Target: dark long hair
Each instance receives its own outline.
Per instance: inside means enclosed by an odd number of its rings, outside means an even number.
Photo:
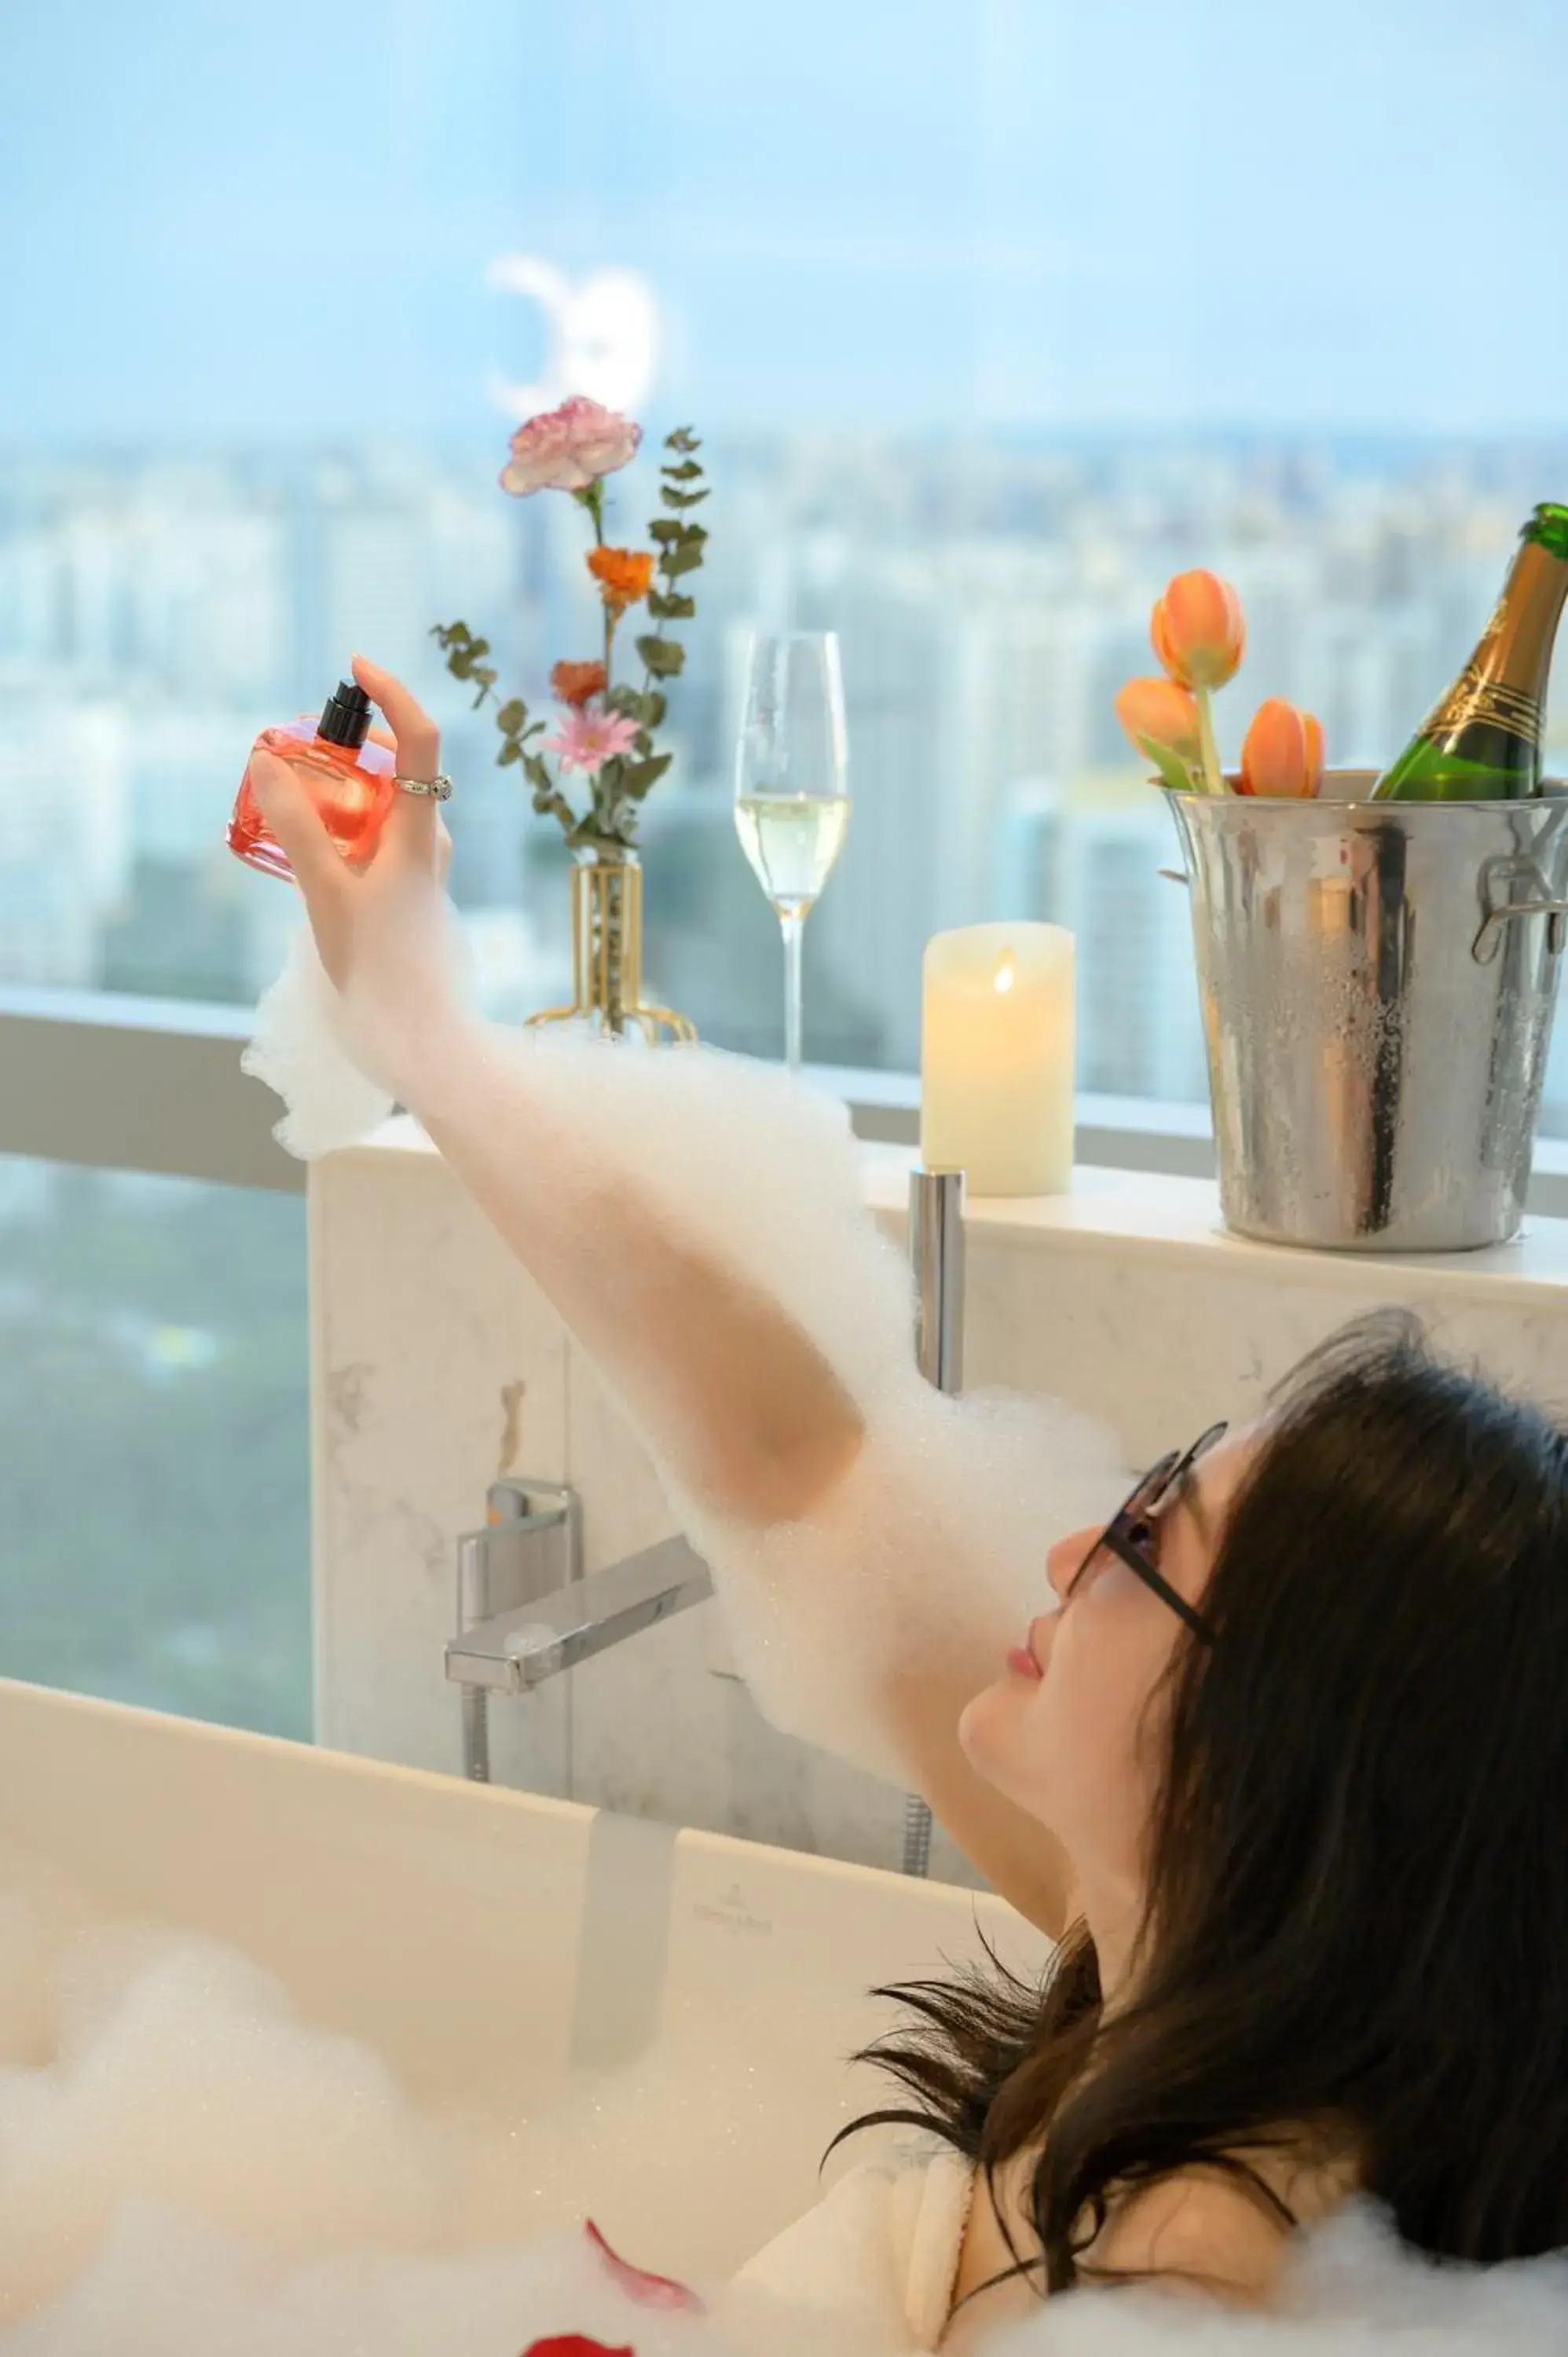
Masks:
[[[1363,1323],[1313,1355],[1279,1394],[1263,1442],[1229,1511],[1205,1598],[1212,1649],[1182,1633],[1153,1704],[1167,1714],[1163,1768],[1148,1835],[1145,1908],[1129,2000],[1102,2019],[1098,1965],[1086,1927],[1072,1926],[1043,1990],[997,1971],[893,1989],[914,2018],[871,2050],[912,2100],[869,2115],[931,2129],[991,2174],[1049,2131],[1027,2192],[1042,2257],[1022,2263],[1054,2292],[1096,2271],[1079,2257],[1121,2194],[1195,2162],[1220,2168],[1291,2221],[1236,2147],[1353,2150],[1359,2186],[1386,2204],[1402,2236],[1427,2253],[1488,2263],[1568,2245],[1568,1438],[1548,1417],[1433,1355],[1412,1319]]]

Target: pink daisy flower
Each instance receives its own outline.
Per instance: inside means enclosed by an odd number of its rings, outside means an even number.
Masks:
[[[578,709],[566,714],[559,734],[543,740],[543,749],[557,753],[563,771],[578,770],[592,776],[607,761],[632,750],[638,733],[637,724],[618,713]]]

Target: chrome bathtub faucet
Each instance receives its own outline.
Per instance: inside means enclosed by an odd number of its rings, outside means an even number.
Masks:
[[[582,1504],[569,1486],[521,1478],[498,1480],[487,1492],[487,1526],[458,1540],[458,1632],[446,1645],[446,1675],[463,1688],[464,1771],[473,1781],[489,1781],[488,1695],[492,1692],[520,1695],[713,1595],[709,1567],[682,1537],[669,1538],[585,1578],[582,1572]]]

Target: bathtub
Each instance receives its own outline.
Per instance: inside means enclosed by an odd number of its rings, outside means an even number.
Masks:
[[[591,2184],[562,2183],[550,2196],[563,2222],[593,2212],[611,2239],[672,2272],[711,2281],[731,2270],[817,2198],[822,2152],[836,2128],[875,2100],[883,2083],[845,2057],[889,2019],[870,1987],[978,1955],[982,1932],[1018,1968],[1038,1969],[1047,1944],[998,1900],[716,1835],[650,1824],[570,1804],[0,1681],[0,1835],[46,1857],[87,1888],[105,1916],[146,1915],[231,1943],[280,1977],[306,2019],[357,2035],[381,2050],[414,2099],[506,2123],[546,2085],[569,2093],[665,2050],[702,2054],[639,2186],[605,2202]]]

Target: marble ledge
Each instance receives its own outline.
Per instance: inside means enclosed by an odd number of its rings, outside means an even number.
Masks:
[[[1547,1297],[1568,1297],[1568,1219],[1531,1215],[1514,1242],[1471,1252],[1435,1254],[1337,1254],[1264,1244],[1234,1235],[1223,1227],[1213,1180],[1080,1166],[1068,1195],[1030,1199],[972,1199],[966,1208],[966,1231],[980,1246],[1056,1252],[1149,1265],[1178,1263],[1221,1275],[1347,1294],[1394,1297],[1413,1284],[1427,1302],[1529,1306]],[[888,1228],[902,1228],[915,1153],[904,1146],[866,1143],[860,1148],[867,1208]],[[401,1164],[438,1163],[436,1150],[413,1119],[397,1115],[363,1142],[331,1157],[393,1169]]]

